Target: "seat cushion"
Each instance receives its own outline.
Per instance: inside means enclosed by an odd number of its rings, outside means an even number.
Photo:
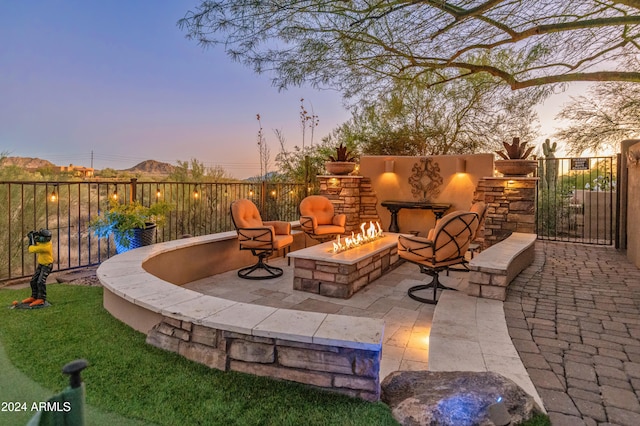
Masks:
[[[288,246],[292,244],[293,242],[293,235],[276,235],[274,241],[273,248],[277,250]]]
[[[332,225],[321,225],[317,226],[314,233],[317,235],[322,235],[341,234],[345,232],[345,228],[340,226]]]

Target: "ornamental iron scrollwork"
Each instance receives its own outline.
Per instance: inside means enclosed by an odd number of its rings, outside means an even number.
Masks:
[[[429,158],[423,157],[412,166],[412,174],[409,178],[408,181],[411,186],[411,191],[414,198],[417,198],[421,201],[428,202],[436,198],[440,193],[443,183],[443,179],[440,173],[440,168],[438,163]]]

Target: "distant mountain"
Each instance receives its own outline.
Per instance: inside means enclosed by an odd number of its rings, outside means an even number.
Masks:
[[[36,170],[40,168],[51,167],[57,168],[58,167],[49,161],[37,158],[25,157],[5,157],[0,163],[1,166],[17,166],[29,170]]]
[[[166,176],[170,175],[175,169],[174,165],[153,160],[146,160],[128,169],[122,170],[121,171],[137,173],[145,175]],[[0,166],[17,166],[26,170],[34,171],[43,168],[52,168],[59,169],[59,166],[56,165],[49,161],[38,158],[24,157],[6,157],[0,162]]]
[[[175,170],[175,166],[168,163],[159,162],[154,160],[146,160],[130,168],[125,170],[125,171],[141,173],[145,174],[162,175],[169,175]]]

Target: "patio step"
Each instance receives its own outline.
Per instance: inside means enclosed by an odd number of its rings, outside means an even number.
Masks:
[[[509,336],[503,308],[503,302],[494,300],[469,296],[457,291],[445,290],[441,295],[435,310],[429,340],[429,371],[491,371],[502,375],[512,380],[535,399],[539,406],[544,409],[543,404]]]

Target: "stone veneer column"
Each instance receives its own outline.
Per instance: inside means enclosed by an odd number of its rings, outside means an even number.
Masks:
[[[487,208],[484,225],[484,240],[483,247],[487,248],[507,238],[513,232],[536,233],[536,195],[538,178],[506,177],[486,177],[479,180],[474,197],[474,201],[484,201]]]
[[[377,196],[372,186],[370,178],[359,176],[317,176],[320,187],[320,194],[330,199],[334,206],[336,214],[346,214],[345,235],[350,235],[352,231],[359,232],[361,223],[371,221],[375,222],[380,220],[376,209],[377,201]]]

